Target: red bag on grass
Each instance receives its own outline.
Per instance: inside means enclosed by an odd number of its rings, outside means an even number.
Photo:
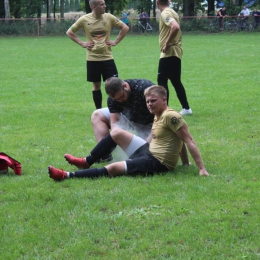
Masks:
[[[17,176],[22,174],[22,167],[21,163],[16,160],[13,158],[2,152],[0,152],[0,173],[7,173],[8,171],[8,167],[12,168]]]

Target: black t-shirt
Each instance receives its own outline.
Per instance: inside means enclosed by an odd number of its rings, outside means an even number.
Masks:
[[[220,9],[219,11],[217,15],[218,16],[220,16],[219,13],[220,12],[221,15],[223,16],[227,15],[226,10]]]
[[[108,108],[110,113],[121,113],[129,119],[127,120],[129,120],[142,125],[146,125],[152,123],[154,118],[154,115],[150,113],[146,105],[146,103],[144,95],[144,90],[149,87],[156,84],[148,80],[142,79],[129,79],[124,81],[129,84],[129,85],[131,89],[131,93],[126,103],[122,103],[115,101],[110,97],[108,97],[107,104],[108,104]]]

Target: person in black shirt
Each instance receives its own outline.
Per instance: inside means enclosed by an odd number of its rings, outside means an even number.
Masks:
[[[256,9],[254,9],[253,13],[252,11],[252,16],[254,16],[254,29],[258,28],[259,23],[260,19],[260,12]]]
[[[220,30],[223,30],[224,25],[224,21],[223,18],[227,17],[226,8],[224,7],[218,11],[217,16]]]
[[[105,137],[109,134],[109,129],[121,128],[128,131],[133,132],[138,136],[145,140],[149,136],[153,120],[153,116],[147,108],[144,94],[144,90],[149,87],[155,85],[153,82],[145,79],[129,79],[125,80],[115,77],[110,77],[105,82],[105,88],[106,92],[109,96],[107,100],[108,107],[96,110],[92,113],[91,120],[92,125],[97,142],[101,141]],[[103,158],[100,162],[112,160],[110,155],[107,157]]]

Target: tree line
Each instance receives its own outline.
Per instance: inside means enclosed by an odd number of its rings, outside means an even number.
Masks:
[[[34,17],[41,18],[43,13],[46,13],[46,17],[50,19],[51,13],[55,16],[56,13],[60,13],[60,17],[64,19],[64,13],[72,11],[83,11],[87,13],[91,12],[89,4],[89,0],[5,0],[0,2],[0,18],[30,18]],[[156,17],[156,0],[105,0],[107,8],[107,12],[117,15],[120,15],[122,10],[133,8],[139,12],[146,11],[150,17]],[[204,0],[177,0],[173,2],[173,9],[178,12],[182,12],[184,16],[196,16],[197,11],[200,10],[205,11]],[[237,14],[238,11],[245,2],[249,3],[252,0],[222,0],[227,9],[228,14],[231,15]],[[206,0],[207,14],[211,16],[215,15],[215,0]],[[260,0],[255,0],[254,5],[256,6],[260,4]],[[219,3],[221,0],[217,0]]]

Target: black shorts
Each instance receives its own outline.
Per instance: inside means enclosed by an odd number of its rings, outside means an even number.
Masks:
[[[176,78],[180,78],[181,74],[181,59],[175,56],[170,56],[172,57],[160,58],[159,63],[158,72],[158,76],[169,79]]]
[[[151,175],[155,173],[164,173],[169,171],[169,169],[153,156],[149,150],[149,145],[150,144],[146,143],[138,149],[126,160],[127,170],[127,174],[129,175],[144,174]]]
[[[109,60],[101,61],[88,61],[86,62],[87,72],[87,81],[92,82],[101,82],[101,74],[104,82],[108,77],[118,77],[118,72],[115,63],[113,59]]]

